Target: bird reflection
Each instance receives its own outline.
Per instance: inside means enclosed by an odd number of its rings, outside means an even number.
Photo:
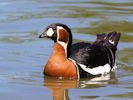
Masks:
[[[68,89],[71,88],[97,88],[102,86],[103,87],[107,85],[108,84],[116,84],[117,82],[117,78],[116,80],[115,73],[113,72],[104,76],[101,76],[88,79],[88,78],[78,80],[62,79],[53,78],[45,76],[44,79],[44,86],[45,86],[50,89],[51,93],[52,97],[53,95],[53,100],[70,100],[68,93]]]
[[[53,95],[53,100],[69,100],[68,92],[67,89],[70,88],[77,88],[78,87],[77,84],[77,80],[64,79],[60,79],[48,77],[45,76],[44,79],[44,86],[48,87],[51,91],[52,97]]]
[[[79,87],[82,88],[96,88],[106,86],[108,84],[116,84],[117,82],[116,75],[115,77],[115,72],[110,72],[112,73],[102,76],[94,77],[88,80],[87,78],[83,79],[80,79],[79,83]]]

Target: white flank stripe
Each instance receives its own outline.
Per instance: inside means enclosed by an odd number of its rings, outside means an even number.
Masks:
[[[86,66],[82,64],[79,64],[83,70],[93,75],[100,75],[98,74],[104,75],[110,72],[111,70],[111,66],[108,64],[103,65],[105,66],[100,66],[93,68],[89,68]]]

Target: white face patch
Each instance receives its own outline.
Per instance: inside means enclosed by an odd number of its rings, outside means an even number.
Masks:
[[[108,74],[111,70],[111,66],[108,64],[103,65],[105,66],[100,66],[92,68],[90,68],[82,64],[79,64],[83,70],[93,75],[100,75],[98,74],[104,75]]]
[[[49,28],[46,33],[47,36],[51,37],[54,33],[53,29],[51,28]]]
[[[112,40],[110,40],[108,41],[112,44],[116,43]]]

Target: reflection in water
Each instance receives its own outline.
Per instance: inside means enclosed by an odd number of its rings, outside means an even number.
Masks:
[[[44,79],[45,83],[44,81],[44,86],[48,87],[51,91],[52,97],[53,95],[53,100],[69,100],[68,89],[71,88],[96,88],[103,87],[107,84],[116,84],[117,82],[117,78],[116,80],[115,73],[113,72],[104,76],[95,77],[90,79],[87,78],[83,79],[78,80],[80,81],[76,80],[62,79],[53,78],[45,76]],[[85,95],[85,98],[94,98],[92,97],[88,96],[86,97]],[[95,98],[99,96],[95,96],[94,99]],[[83,98],[84,98],[84,96],[80,97]]]
[[[32,100],[36,100],[38,99],[43,100],[47,98],[52,98],[49,95],[48,90],[51,90],[51,95],[56,99],[60,100],[64,99],[68,100],[74,97],[75,98],[71,100],[88,99],[109,100],[122,100],[132,100],[133,82],[133,0],[1,0],[0,3],[0,67],[0,99],[3,100],[23,100],[25,97]],[[44,27],[54,22],[58,22],[63,23],[69,26],[72,30],[75,41],[94,41],[96,33],[104,33],[112,31],[118,31],[122,33],[122,37],[118,46],[117,57],[118,68],[116,73],[117,79],[115,77],[115,73],[112,73],[109,75],[101,77],[96,77],[91,79],[71,80],[63,80],[55,79],[47,77],[43,78],[41,74],[43,65],[47,60],[49,56],[49,51],[52,51],[52,45],[51,41],[47,40],[42,40],[38,39],[38,36]],[[73,88],[75,89],[68,89]],[[44,86],[41,85],[44,84]]]
[[[76,88],[77,86],[77,80],[72,80],[62,79],[64,80],[60,79],[53,78],[47,77],[45,77],[45,79],[44,86],[48,87],[51,91],[52,97],[53,95],[53,100],[69,100],[69,97],[67,91],[68,93],[67,88]]]
[[[116,80],[115,73],[113,72],[104,76],[95,77],[91,79],[87,80],[89,79],[82,79],[79,81],[79,85],[81,85],[78,87],[85,88],[96,88],[105,86],[107,84],[116,84],[117,82],[117,78]]]

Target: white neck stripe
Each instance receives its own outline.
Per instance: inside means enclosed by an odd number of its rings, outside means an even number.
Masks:
[[[68,44],[64,42],[60,41],[57,41],[57,43],[58,43],[64,48],[65,52],[65,55],[67,59],[67,46]]]
[[[59,36],[60,38],[59,34],[59,30],[62,29],[64,30],[64,28],[60,26],[57,26],[57,43],[58,43],[63,47],[65,51],[65,55],[67,59],[67,46],[69,44],[62,41],[59,41]]]

